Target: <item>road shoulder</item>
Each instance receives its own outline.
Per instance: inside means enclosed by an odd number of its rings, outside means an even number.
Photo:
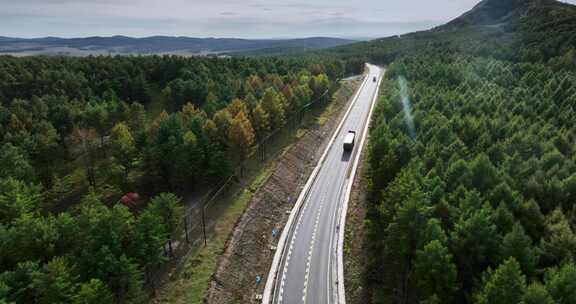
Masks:
[[[346,304],[363,304],[370,303],[365,288],[365,276],[367,260],[366,251],[364,247],[365,233],[366,202],[367,184],[369,181],[367,177],[367,156],[368,150],[364,149],[361,155],[357,173],[353,182],[348,208],[345,230],[344,253],[344,272],[346,296]],[[368,146],[369,136],[365,144]]]

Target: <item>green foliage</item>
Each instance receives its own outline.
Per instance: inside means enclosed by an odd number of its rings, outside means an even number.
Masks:
[[[5,143],[0,149],[0,179],[3,179],[11,177],[15,179],[26,181],[30,181],[34,180],[35,173],[33,168],[28,159],[27,155],[18,148],[9,143]]]
[[[522,304],[554,304],[556,303],[547,290],[544,286],[538,283],[530,284],[526,289],[526,291],[522,300]]]
[[[418,290],[422,293],[421,297],[431,302],[434,297],[438,303],[450,303],[454,295],[458,288],[456,267],[452,260],[452,255],[448,249],[438,240],[434,240],[425,245],[423,249],[418,251],[415,260],[415,274],[417,282]]]
[[[451,300],[460,303],[481,302],[498,303],[500,292],[508,303],[549,299],[545,292],[534,284],[545,283],[545,289],[555,301],[570,292],[559,283],[557,289],[552,289],[542,275],[573,261],[576,250],[574,244],[573,172],[576,168],[575,150],[567,143],[575,141],[576,128],[570,120],[575,119],[572,100],[573,90],[565,81],[576,81],[574,73],[565,69],[556,69],[547,64],[498,60],[452,51],[438,51],[431,45],[416,54],[405,54],[389,66],[384,84],[383,95],[375,110],[368,156],[370,184],[367,239],[371,272],[367,281],[371,288],[373,301],[377,303],[416,302],[445,302],[443,295],[430,291],[429,285],[417,281],[426,279],[426,274],[416,275],[417,255],[430,242],[436,240],[445,247],[444,256],[450,256],[458,278]],[[401,76],[407,79],[417,137],[411,140],[405,121],[397,79]],[[407,207],[420,205],[428,208],[425,219],[434,229],[419,224],[418,217],[411,216],[412,230],[399,229],[397,222]],[[513,299],[506,300],[506,286],[497,271],[487,270],[504,268],[518,288]],[[513,258],[519,271],[512,271],[508,261]],[[523,291],[527,280],[535,286]],[[413,195],[420,195],[419,204],[414,203]],[[481,273],[489,273],[483,281]],[[424,244],[415,241],[425,239]]]
[[[533,247],[532,242],[529,236],[525,234],[523,227],[519,224],[515,224],[511,232],[505,235],[502,242],[502,255],[503,259],[507,259],[513,256],[520,265],[523,272],[524,273],[530,276],[535,274],[535,268],[538,262],[538,254],[536,248]]]
[[[285,106],[280,98],[279,94],[272,88],[268,88],[264,93],[261,103],[263,108],[266,113],[269,113],[270,117],[271,125],[283,125],[285,121]]]
[[[11,178],[6,179],[0,179],[0,224],[6,223],[10,223],[24,215],[32,213],[39,209],[41,197],[40,187],[33,185],[29,185],[21,181]]]
[[[180,221],[183,210],[182,206],[180,206],[181,201],[178,197],[171,193],[162,193],[153,198],[150,203],[148,207],[149,212],[155,214],[161,218],[163,224],[166,228],[166,231],[169,232],[174,231],[179,221]]]
[[[517,303],[521,303],[526,288],[525,277],[520,270],[520,266],[514,258],[510,258],[497,268],[495,271],[489,270],[485,276],[482,291],[476,295],[476,303],[488,304],[489,303],[500,304]]]
[[[127,125],[123,123],[117,123],[111,132],[110,142],[112,153],[115,160],[121,167],[123,169],[124,175],[123,181],[124,185],[128,185],[128,176],[131,169],[132,169],[134,160],[136,156],[137,151],[134,139]]]
[[[62,258],[55,258],[43,266],[41,271],[33,277],[32,285],[38,294],[37,303],[65,303],[70,302],[77,289],[77,276],[68,264],[67,261]]]
[[[576,303],[576,267],[571,261],[558,268],[553,268],[548,270],[545,275],[545,284],[547,289],[554,300],[559,304],[571,304]]]
[[[103,282],[97,279],[92,279],[87,282],[80,285],[77,294],[73,298],[72,303],[77,304],[88,304],[109,303],[113,302],[113,298],[111,293]]]

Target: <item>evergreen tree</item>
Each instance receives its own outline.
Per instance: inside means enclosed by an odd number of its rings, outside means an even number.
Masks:
[[[436,298],[439,303],[451,303],[454,295],[458,288],[456,267],[453,263],[451,254],[448,249],[438,240],[433,240],[416,253],[414,276],[415,276],[418,288],[422,299],[429,300]]]
[[[519,263],[523,272],[529,276],[535,275],[535,268],[539,259],[538,258],[537,249],[532,245],[532,241],[529,236],[525,234],[523,227],[520,224],[516,223],[511,232],[510,232],[504,236],[502,244],[502,254],[503,259],[507,259],[513,256]]]
[[[510,258],[498,267],[495,271],[489,270],[484,277],[482,291],[476,295],[476,302],[483,304],[483,303],[498,304],[521,303],[523,297],[526,289],[525,275],[523,275],[519,265],[514,258]]]
[[[538,283],[533,283],[528,286],[524,295],[522,302],[524,304],[554,304],[556,303],[544,286]]]
[[[545,275],[545,286],[554,300],[559,304],[572,304],[576,303],[576,267],[571,261],[558,268],[552,268],[547,271]]]

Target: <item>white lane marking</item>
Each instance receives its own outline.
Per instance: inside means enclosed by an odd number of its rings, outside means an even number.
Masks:
[[[344,115],[333,133],[329,142],[323,153],[300,193],[294,207],[291,212],[280,237],[276,251],[273,258],[272,264],[269,271],[263,294],[262,303],[267,304],[275,300],[276,295],[277,273],[280,266],[284,258],[286,243],[290,233],[291,228],[294,224],[294,218],[301,214],[300,210],[308,195],[311,187],[316,178],[321,166],[323,163],[328,153],[333,147],[340,130],[347,119],[363,88],[369,81],[368,72],[354,96]]]
[[[295,229],[292,236],[289,248],[284,265],[279,294],[278,301],[279,304],[282,303],[283,299],[284,287],[286,283],[288,269],[293,249],[298,233],[299,229],[301,225],[303,216],[300,216],[297,221]],[[306,212],[303,212],[310,207],[310,197],[305,202],[305,204],[302,211],[303,211],[302,215]]]
[[[328,278],[327,282],[326,295],[326,299],[328,299],[329,303],[332,303],[331,291],[332,291],[331,283],[333,283],[332,278],[333,276],[332,271],[333,271],[332,264],[332,254],[335,253],[337,248],[334,245],[334,235],[332,235],[329,242],[328,267],[328,272],[327,276]],[[332,215],[331,227],[335,227],[336,231],[335,232],[336,235],[338,233],[337,228],[337,223],[336,223],[338,215],[340,211],[338,206],[343,205],[338,201],[337,202],[338,205],[335,210],[336,211]],[[346,181],[343,175],[338,181],[337,185],[345,186]],[[342,194],[342,187],[339,187],[336,198],[340,198]]]
[[[307,259],[305,274],[303,292],[303,303],[306,303],[307,292],[310,275],[311,262],[314,250],[317,232],[319,227],[320,217],[322,213],[323,207],[326,197],[326,193],[324,193],[317,211],[313,232]]]

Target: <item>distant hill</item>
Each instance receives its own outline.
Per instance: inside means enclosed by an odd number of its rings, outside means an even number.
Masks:
[[[491,25],[505,23],[519,18],[526,15],[529,8],[538,2],[542,3],[547,2],[555,2],[553,1],[542,1],[520,0],[484,0],[479,3],[471,10],[459,17],[446,24],[442,28],[463,26],[468,25]]]
[[[385,64],[390,62],[399,56],[416,53],[425,48],[435,48],[452,50],[456,52],[516,61],[534,61],[547,62],[552,59],[567,56],[564,61],[570,62],[570,55],[576,52],[576,6],[553,0],[483,0],[469,11],[444,25],[439,26],[431,30],[378,39],[367,42],[362,42],[336,47],[322,52]]]
[[[277,40],[273,39],[255,40],[227,38],[202,38],[180,37],[157,36],[142,38],[120,36],[106,37],[64,38],[51,37],[28,39],[4,37],[0,37],[0,54],[27,55],[73,55],[80,56],[85,55],[122,54],[162,54],[201,55],[240,52],[253,51],[263,49],[319,49],[345,45],[356,41],[344,39],[324,37],[316,37],[296,39]]]

